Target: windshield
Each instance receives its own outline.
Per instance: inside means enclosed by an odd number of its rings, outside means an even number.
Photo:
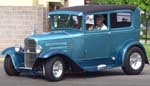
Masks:
[[[82,17],[81,16],[73,15],[60,14],[58,15],[53,15],[51,16],[52,22],[51,20],[52,28],[53,30],[62,29],[74,29],[81,30],[82,24]]]

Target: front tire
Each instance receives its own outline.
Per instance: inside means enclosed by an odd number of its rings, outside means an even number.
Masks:
[[[4,69],[7,75],[12,76],[18,76],[19,75],[19,71],[18,73],[17,71],[14,67],[13,62],[12,64],[12,60],[10,56],[6,56],[5,60],[4,61]]]
[[[143,49],[141,49],[138,47],[132,47],[131,50],[130,48],[126,54],[126,57],[124,62],[124,66],[122,68],[125,73],[129,75],[136,75],[141,73],[144,67],[145,63],[145,55],[142,50]]]
[[[59,81],[63,79],[64,71],[64,66],[63,59],[59,57],[54,57],[50,59],[46,62],[45,67],[45,76],[46,80],[51,81]]]

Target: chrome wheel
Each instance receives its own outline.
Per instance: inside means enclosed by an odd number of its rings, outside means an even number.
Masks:
[[[131,75],[136,75],[141,73],[144,67],[145,63],[145,56],[146,56],[142,49],[138,47],[133,47],[131,48],[127,51],[125,60],[124,61],[124,66],[122,68],[125,73]]]
[[[52,72],[55,78],[57,78],[61,77],[61,76],[63,72],[63,65],[61,61],[56,61],[53,65],[53,71]]]
[[[137,52],[135,52],[131,54],[130,57],[130,65],[134,70],[138,70],[142,65],[142,56]]]
[[[44,66],[45,72],[45,78],[49,81],[59,81],[63,79],[64,73],[64,63],[62,62],[64,62],[62,58],[60,57],[54,57],[48,60],[47,61],[45,64],[45,68]]]

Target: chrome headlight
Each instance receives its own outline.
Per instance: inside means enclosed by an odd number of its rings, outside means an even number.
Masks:
[[[36,47],[36,53],[40,53],[42,51],[42,47],[39,45],[37,46]]]
[[[15,44],[15,51],[18,52],[20,51],[21,47],[21,46],[17,44],[16,46]]]

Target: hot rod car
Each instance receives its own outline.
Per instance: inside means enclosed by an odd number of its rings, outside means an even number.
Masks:
[[[129,5],[91,5],[87,6],[79,6],[63,8],[49,13],[51,25],[51,31],[46,33],[40,34],[36,34],[25,38],[24,43],[24,47],[20,46],[16,46],[5,49],[1,54],[5,56],[4,67],[5,71],[8,75],[13,76],[19,75],[21,73],[34,73],[32,74],[42,73],[48,81],[58,81],[63,79],[64,73],[86,71],[91,72],[100,71],[105,69],[109,69],[117,67],[122,67],[123,71],[127,74],[132,75],[140,74],[144,67],[146,62],[148,65],[148,61],[145,50],[143,46],[139,41],[140,35],[140,10],[138,7]]]

